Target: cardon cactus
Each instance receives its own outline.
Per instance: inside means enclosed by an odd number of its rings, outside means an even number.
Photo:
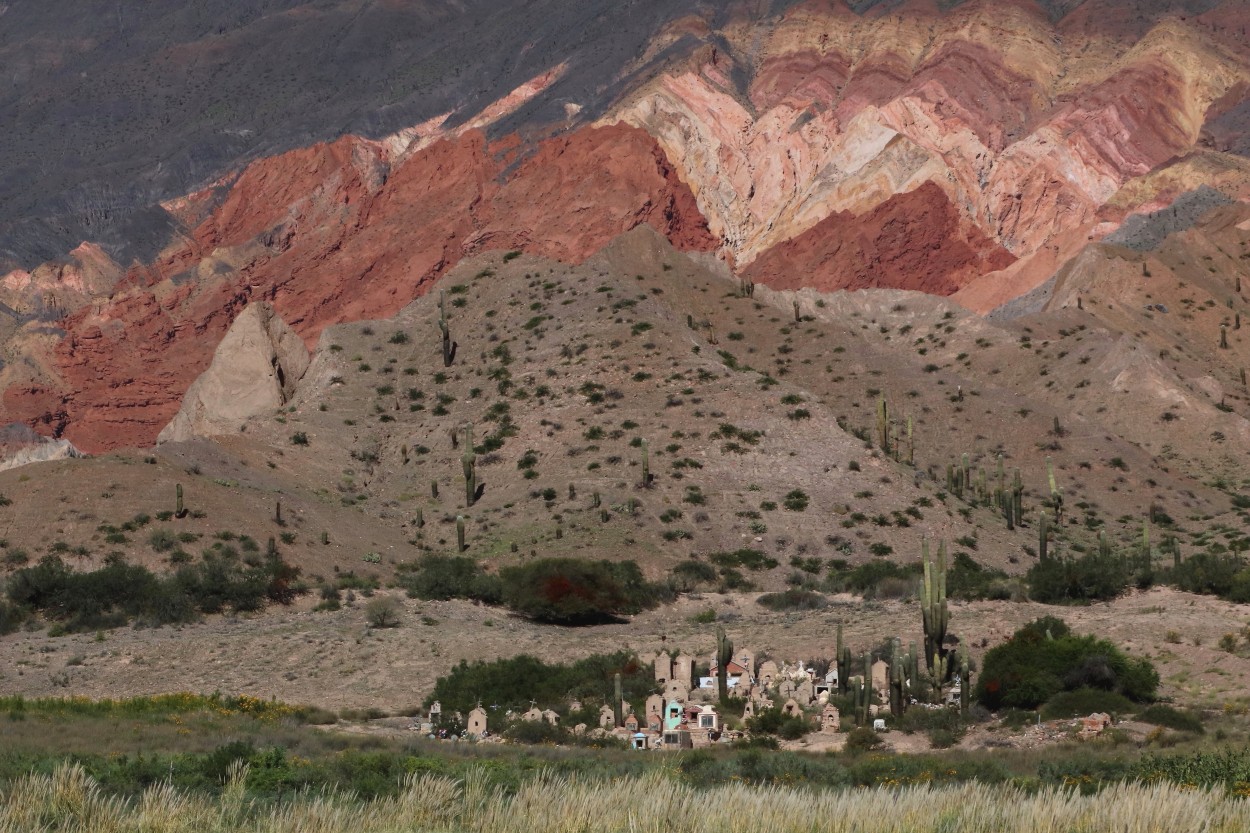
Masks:
[[[469,423],[465,428],[464,450],[461,457],[465,486],[465,495],[466,507],[472,507],[476,499],[477,486],[476,477],[476,457],[473,444],[473,424]]]
[[[648,488],[651,483],[651,475],[649,465],[649,442],[645,438],[641,440],[640,447],[641,478],[640,485],[643,488]]]
[[[452,340],[448,324],[446,319],[445,302],[445,293],[440,290],[439,313],[439,325],[441,333],[443,363],[445,367],[450,367],[454,361],[457,345]]]
[[[1017,468],[1014,472],[1012,490],[1012,511],[1014,519],[1014,526],[1020,526],[1023,522],[1023,494],[1024,488],[1020,470]]]
[[[946,549],[944,541],[939,544],[937,559],[932,558],[927,540],[922,540],[923,578],[921,605],[926,660],[931,678],[938,681],[938,687],[946,678],[945,658],[946,654],[945,642],[949,621],[949,613],[946,591]]]
[[[1053,465],[1051,458],[1047,457],[1046,461],[1051,500],[1054,512],[1054,519],[1056,524],[1062,524],[1063,500],[1063,492],[1057,485]]]
[[[622,726],[624,721],[623,706],[622,678],[620,672],[614,673],[614,691],[613,712],[616,726]]]
[[[961,714],[967,715],[969,709],[971,688],[972,688],[971,674],[969,662],[966,656],[961,656],[960,671],[960,706]]]
[[[884,396],[885,395],[881,395],[878,400],[877,415],[877,422],[878,442],[883,454],[889,454],[890,450],[890,436],[889,413],[888,405]]]
[[[728,674],[727,667],[733,656],[734,646],[723,628],[718,627],[717,634],[716,654],[718,695],[722,703],[728,700]]]

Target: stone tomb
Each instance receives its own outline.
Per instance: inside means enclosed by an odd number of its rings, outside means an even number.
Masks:
[[[688,688],[693,682],[694,658],[685,652],[681,652],[676,659],[673,666],[672,681],[678,681]]]
[[[667,684],[673,678],[673,662],[671,656],[666,652],[660,652],[655,658],[653,662],[655,682],[662,686]]]
[[[487,712],[479,706],[472,710],[469,714],[466,726],[466,734],[471,737],[481,737],[487,730]]]

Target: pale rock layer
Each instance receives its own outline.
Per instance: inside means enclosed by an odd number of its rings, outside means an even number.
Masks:
[[[275,411],[291,399],[310,362],[310,355],[301,338],[265,302],[247,306],[236,318],[217,348],[209,368],[195,380],[187,391],[178,414],[159,434],[158,443],[177,442],[238,432],[252,418]]]

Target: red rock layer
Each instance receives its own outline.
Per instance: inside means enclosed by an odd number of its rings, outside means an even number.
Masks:
[[[393,315],[467,254],[486,249],[516,249],[575,262],[588,257],[614,237],[645,222],[687,250],[710,250],[716,247],[692,195],[652,139],[642,130],[620,126],[583,130],[545,143],[508,173],[479,132],[436,143],[390,172],[379,146],[351,137],[257,162],[237,179],[225,200],[191,236],[191,242],[152,265],[131,270],[112,300],[100,308],[86,308],[69,317],[52,360],[63,385],[28,384],[5,391],[6,421],[23,421],[91,452],[150,443],[177,410],[184,391],[205,367],[234,316],[251,298],[269,298],[281,316],[311,344],[329,323]]]
[[[746,273],[752,280],[780,290],[812,287],[823,291],[886,288],[914,290],[940,295],[951,294],[982,273],[1006,267],[1016,258],[962,219],[941,188],[930,181],[912,192],[896,195],[867,214],[858,217],[846,212],[829,216],[808,231],[769,250],[751,265]]]

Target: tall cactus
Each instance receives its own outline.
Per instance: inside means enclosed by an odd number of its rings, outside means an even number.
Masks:
[[[896,717],[902,716],[905,708],[905,704],[903,683],[904,679],[903,672],[903,657],[896,643],[891,663],[890,684],[890,703],[891,713]]]
[[[440,290],[439,313],[439,326],[441,331],[442,349],[442,354],[444,367],[450,367],[453,362],[457,346],[452,340],[446,316],[445,293]]]
[[[465,517],[462,515],[457,515],[456,520],[457,546],[457,551],[462,553],[467,549],[465,537]]]
[[[851,671],[852,657],[852,653],[849,646],[844,646],[838,659],[840,694],[845,695],[849,692],[849,678]]]
[[[717,632],[716,654],[718,695],[722,704],[728,700],[729,693],[728,686],[728,664],[732,660],[734,648],[733,643],[728,637],[723,627],[718,627]]]
[[[641,465],[641,475],[640,486],[643,488],[649,488],[651,481],[651,475],[649,465],[649,443],[647,439],[643,438],[640,445]]]
[[[942,688],[950,673],[949,656],[936,652],[931,659],[930,668],[931,702],[942,703]]]
[[[613,712],[616,727],[622,726],[624,721],[623,708],[623,702],[622,679],[620,672],[614,673],[614,691]]]
[[[183,486],[180,484],[176,484],[176,502],[175,517],[179,519],[185,518],[188,514],[185,508],[184,503]]]
[[[972,687],[971,678],[971,673],[968,658],[961,654],[960,671],[960,713],[966,716],[969,710],[970,698],[970,692]]]
[[[922,541],[923,573],[923,584],[921,605],[925,647],[925,656],[931,678],[937,679],[939,684],[945,680],[944,662],[946,655],[945,641],[949,619],[946,589],[946,547],[944,542],[940,542],[936,560],[931,557],[927,538]]]
[[[467,509],[475,504],[477,490],[476,473],[476,456],[473,443],[473,424],[469,423],[465,430],[464,450],[461,457],[465,486],[465,500]]]
[[[878,442],[883,454],[889,455],[890,449],[890,430],[888,405],[883,393],[879,398],[877,409],[877,422]]]
[[[1014,518],[1014,526],[1020,526],[1023,522],[1023,493],[1024,489],[1020,469],[1016,468],[1013,475],[1012,496],[1012,511]]]
[[[1054,520],[1057,525],[1062,523],[1063,501],[1063,492],[1057,485],[1052,461],[1050,457],[1046,457],[1046,463],[1052,504],[1054,512]]]
[[[920,657],[917,645],[914,641],[909,643],[909,651],[904,657],[905,691],[908,701],[914,696],[920,692]]]

